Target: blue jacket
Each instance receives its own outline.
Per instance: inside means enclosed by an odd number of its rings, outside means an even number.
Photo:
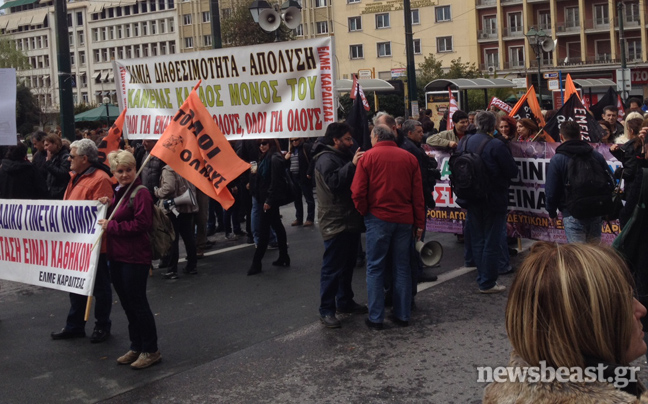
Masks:
[[[518,176],[518,167],[508,146],[498,139],[491,139],[485,146],[481,156],[483,162],[487,169],[490,180],[490,191],[488,194],[487,208],[496,213],[504,213],[508,211],[508,190],[511,180]],[[458,145],[457,150],[463,147],[463,142],[467,142],[467,146],[466,150],[469,152],[476,152],[483,140],[490,136],[484,133],[477,133],[473,135],[465,136]],[[467,201],[458,199],[457,202],[462,206],[472,207]]]
[[[556,210],[560,210],[564,217],[571,216],[565,207],[566,199],[565,187],[568,182],[568,168],[570,157],[558,152],[565,152],[569,154],[584,154],[592,151],[595,159],[611,174],[611,170],[604,157],[590,146],[588,142],[581,140],[567,140],[556,149],[556,153],[551,159],[547,169],[545,188],[546,204],[546,209],[552,219],[558,216]]]

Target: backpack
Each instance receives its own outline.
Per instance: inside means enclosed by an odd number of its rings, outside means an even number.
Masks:
[[[155,260],[159,259],[166,255],[171,249],[173,242],[175,239],[175,231],[172,222],[163,210],[153,204],[153,213],[152,211],[153,220],[152,227],[149,233],[149,239],[151,244],[152,254],[152,259]],[[149,190],[143,185],[138,185],[131,193],[129,200],[129,207],[132,207],[135,196],[140,189],[144,189]]]
[[[567,173],[567,183],[565,187],[566,193],[565,205],[570,214],[577,219],[586,219],[610,214],[613,210],[613,196],[615,188],[615,181],[611,174],[594,157],[594,149],[590,152],[585,154],[570,154],[563,152],[558,152],[570,157]]]
[[[467,143],[471,135],[464,138],[457,149],[451,156],[449,162],[449,167],[451,172],[449,176],[451,187],[458,199],[463,199],[469,201],[484,201],[488,199],[488,195],[490,180],[486,167],[481,157],[481,155],[487,143],[493,139],[490,136],[481,142],[476,152],[467,152]]]

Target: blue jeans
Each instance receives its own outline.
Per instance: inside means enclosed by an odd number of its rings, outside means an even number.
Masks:
[[[365,217],[367,252],[367,279],[369,320],[375,323],[382,323],[384,319],[384,304],[385,296],[384,285],[385,271],[391,270],[393,278],[393,313],[400,320],[409,321],[410,317],[412,288],[410,258],[410,245],[412,237],[412,225],[386,222],[369,213]],[[392,268],[386,268],[386,259],[388,252],[392,252]]]
[[[112,305],[112,296],[111,279],[108,266],[106,254],[100,254],[97,267],[93,295],[95,298],[95,329],[104,330],[110,332],[111,328],[111,322],[110,317]],[[85,327],[85,312],[88,296],[70,293],[70,301],[71,305],[67,319],[65,329],[69,331],[84,331]]]
[[[491,288],[495,285],[498,278],[498,270],[500,265],[502,242],[502,229],[506,223],[507,212],[494,212],[482,206],[476,206],[468,208],[467,213],[468,219],[467,223],[469,230],[471,239],[473,258],[477,267],[478,276],[477,280],[480,290],[486,290]]]
[[[114,288],[119,297],[120,301],[128,320],[128,330],[131,343],[130,349],[137,352],[145,352],[152,353],[158,351],[156,326],[154,316],[149,305],[146,294],[146,286],[149,275],[149,265],[124,263],[116,261],[111,261],[110,268]]]
[[[503,224],[500,246],[500,257],[498,261],[498,273],[508,273],[512,268],[510,264],[510,258],[508,245],[507,232],[506,219]]]
[[[237,199],[232,206],[227,210],[223,210],[223,218],[225,229],[226,236],[227,235],[233,232],[237,233],[241,232],[241,228],[239,218],[239,204]]]
[[[319,311],[321,316],[334,315],[337,309],[343,309],[352,308],[354,303],[353,299],[354,295],[352,288],[352,277],[356,262],[357,251],[360,240],[360,233],[342,232],[331,239],[323,241],[325,249],[323,259],[320,280],[320,304]]]
[[[587,219],[577,219],[572,216],[563,217],[563,223],[568,242],[571,243],[599,243],[601,239],[602,225],[602,220],[601,216]]]
[[[251,223],[251,229],[255,245],[259,246],[259,232],[261,216],[260,216],[263,211],[263,203],[259,203],[255,197],[252,197]],[[276,244],[278,243],[276,235],[273,229],[271,227],[270,232],[269,244]]]

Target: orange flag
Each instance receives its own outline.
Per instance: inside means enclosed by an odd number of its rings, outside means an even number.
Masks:
[[[565,83],[565,89],[564,100],[568,100],[572,94],[576,93],[579,100],[581,99],[570,75],[571,74],[567,74],[566,80]]]
[[[207,195],[218,201],[226,210],[235,202],[226,185],[250,168],[249,164],[239,158],[226,139],[208,111],[199,99],[196,90],[200,84],[199,82],[189,95],[170,123],[153,149],[150,154],[159,158],[174,169],[178,174],[193,184]]]
[[[531,86],[526,93],[516,104],[508,115],[517,119],[528,118],[532,119],[537,123],[539,127],[545,127],[545,122],[535,91],[534,87]]]
[[[109,130],[108,135],[103,138],[98,147],[98,157],[99,161],[110,168],[109,164],[107,160],[107,155],[111,152],[119,149],[119,145],[122,137],[123,130],[123,126],[127,109],[124,108],[117,119]]]

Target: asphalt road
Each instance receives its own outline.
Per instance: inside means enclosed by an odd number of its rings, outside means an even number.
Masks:
[[[112,337],[103,344],[90,344],[88,338],[54,342],[48,334],[63,327],[68,308],[67,293],[0,281],[0,403],[10,403],[272,403],[479,403],[484,385],[477,382],[477,366],[499,366],[507,363],[509,347],[504,328],[505,295],[482,295],[477,292],[474,270],[463,268],[462,246],[450,234],[428,234],[427,240],[436,239],[445,246],[441,267],[427,270],[440,275],[438,283],[420,284],[416,311],[408,328],[389,327],[380,333],[366,329],[362,316],[345,316],[341,330],[324,329],[318,321],[319,275],[323,245],[317,228],[287,227],[291,268],[275,268],[269,264],[279,253],[269,250],[264,261],[264,273],[258,276],[245,276],[255,247],[243,243],[226,241],[220,233],[217,244],[198,265],[199,275],[184,275],[178,280],[163,280],[159,269],[149,281],[148,295],[157,323],[162,363],[138,372],[116,364],[115,359],[127,351],[129,345],[125,316],[114,294]],[[366,303],[364,268],[355,269],[354,286],[357,302]],[[284,223],[292,222],[291,210],[284,208]],[[508,286],[512,276],[500,278]],[[85,326],[89,335],[93,324]]]

